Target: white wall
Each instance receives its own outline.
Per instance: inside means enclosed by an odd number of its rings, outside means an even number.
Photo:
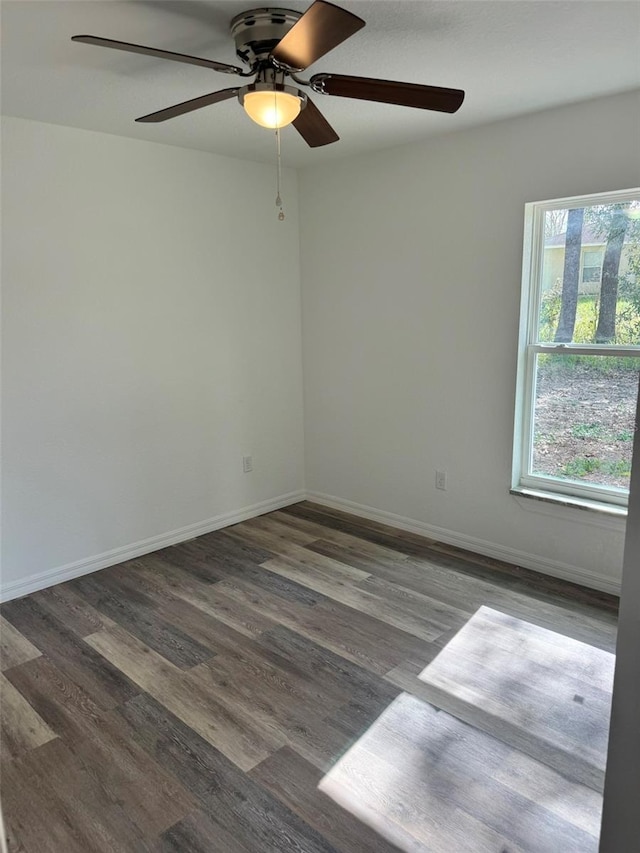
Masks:
[[[161,545],[294,498],[303,487],[302,410],[298,220],[296,174],[285,173],[286,221],[278,222],[274,205],[275,175],[272,167],[202,153],[17,119],[3,119],[3,571],[4,594],[7,598]],[[242,454],[254,456],[254,473],[242,475]]]
[[[619,586],[625,523],[581,510],[567,509],[509,495],[511,468],[524,203],[530,201],[625,188],[639,184],[638,96],[627,94],[544,112],[438,138],[421,144],[307,169],[300,176],[307,488],[316,498],[539,569],[614,591]],[[434,469],[447,470],[450,484],[446,493],[434,489]]]

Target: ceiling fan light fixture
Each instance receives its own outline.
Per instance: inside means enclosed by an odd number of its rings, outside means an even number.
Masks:
[[[282,128],[292,123],[298,116],[306,103],[306,96],[296,88],[279,84],[257,83],[242,88],[238,95],[240,102],[248,116],[255,122],[261,126],[270,129]]]

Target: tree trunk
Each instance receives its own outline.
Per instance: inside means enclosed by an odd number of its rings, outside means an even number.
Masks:
[[[565,252],[560,314],[554,342],[570,343],[573,338],[577,308],[581,250],[582,230],[584,211],[583,207],[568,210],[565,246]]]
[[[612,343],[615,339],[619,268],[624,241],[629,222],[627,210],[629,205],[625,206],[615,212],[607,238],[603,262],[602,271],[600,305],[598,321],[595,338],[595,343]]]

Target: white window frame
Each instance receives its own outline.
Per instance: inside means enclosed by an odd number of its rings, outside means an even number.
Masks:
[[[628,490],[614,487],[588,484],[531,473],[533,449],[534,415],[536,384],[536,360],[538,354],[575,355],[600,355],[637,358],[640,370],[640,346],[627,346],[538,343],[539,316],[541,297],[545,213],[550,210],[586,207],[598,204],[611,204],[637,200],[640,196],[640,188],[628,190],[527,203],[525,209],[521,306],[520,317],[514,440],[512,489],[516,492],[532,492],[551,499],[555,496],[562,502],[571,501],[591,503],[595,505],[625,507],[628,503]]]

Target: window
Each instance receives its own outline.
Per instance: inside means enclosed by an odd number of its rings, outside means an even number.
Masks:
[[[600,283],[601,277],[601,271],[603,259],[603,251],[598,249],[592,250],[586,249],[583,251],[582,264],[582,283]]]
[[[640,362],[640,189],[622,192],[526,204],[523,279],[515,432],[513,488],[620,507],[627,504]]]

